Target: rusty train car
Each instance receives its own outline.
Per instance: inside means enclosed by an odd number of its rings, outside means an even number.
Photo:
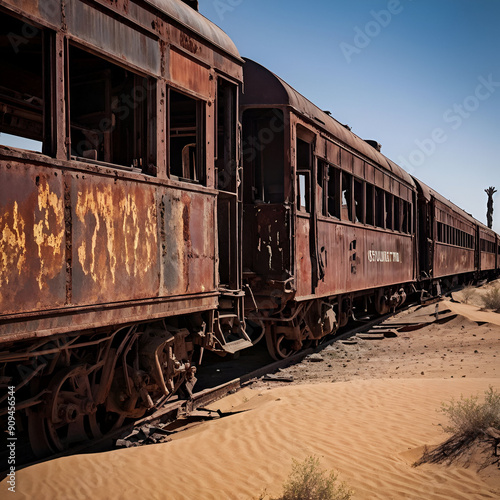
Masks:
[[[265,338],[270,354],[278,360],[319,341],[348,322],[349,317],[386,312],[403,303],[410,292],[439,293],[439,287],[498,273],[500,247],[497,235],[382,155],[376,141],[364,141],[262,66],[243,58],[227,35],[198,13],[196,0],[25,0],[0,0],[0,51],[3,70],[0,79],[0,341],[0,417],[7,414],[6,388],[15,388],[18,423],[27,430],[35,455],[46,455],[100,435],[178,396],[190,397],[204,350],[231,356]]]
[[[264,325],[269,352],[276,359],[283,358],[345,325],[350,317],[373,313],[384,314],[402,304],[409,294],[420,293],[421,298],[440,295],[443,287],[448,288],[482,277],[495,277],[499,271],[500,243],[498,235],[380,153],[380,144],[372,140],[363,140],[305,98],[275,74],[251,60],[246,60],[244,68],[245,93],[241,97],[240,117],[243,133],[244,209],[244,279],[250,284],[257,303],[257,309],[248,308],[247,317]]]
[[[238,98],[243,62],[231,39],[197,11],[197,2],[175,0],[107,1],[0,0],[0,48],[2,67],[0,82],[0,144],[10,136],[34,141],[36,151],[0,145],[0,358],[2,387],[15,386],[18,415],[26,414],[31,444],[38,455],[51,453],[109,430],[127,417],[137,417],[183,390],[189,393],[195,380],[195,365],[204,349],[230,354],[253,344],[245,329],[241,269],[241,213],[238,153]],[[4,415],[6,397],[1,395]]]

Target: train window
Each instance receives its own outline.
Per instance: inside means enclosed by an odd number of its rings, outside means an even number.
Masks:
[[[409,233],[409,204],[406,200],[401,200],[402,219],[401,230],[404,233]]]
[[[328,170],[328,214],[329,215],[338,219],[340,219],[341,201],[341,181],[341,173],[339,169],[332,166],[330,166]]]
[[[342,195],[341,218],[342,220],[346,220],[353,221],[353,215],[352,206],[353,202],[352,193],[352,175],[342,171]]]
[[[367,183],[366,186],[366,200],[365,223],[371,225],[375,225],[374,214],[374,186]]]
[[[297,171],[297,209],[300,211],[310,212],[310,171]]]
[[[297,158],[297,206],[300,211],[310,212],[311,208],[311,189],[310,180],[311,182],[312,151],[311,144],[297,137],[297,146],[296,150]]]
[[[215,164],[217,171],[217,185],[219,190],[235,192],[238,184],[237,179],[237,172],[235,160],[236,156],[236,94],[237,86],[219,77],[217,87],[217,113],[216,117],[217,137],[217,156]]]
[[[278,109],[249,109],[244,111],[242,118],[242,151],[243,169],[245,180],[243,184],[244,188],[244,198],[246,203],[282,203],[284,199],[284,116],[282,111]]]
[[[45,112],[48,103],[44,101],[44,95],[50,96],[50,92],[44,92],[44,71],[48,68],[43,64],[44,54],[44,37],[47,38],[48,33],[33,26],[0,12],[0,59],[2,63],[2,72],[0,86],[0,144],[40,152],[51,154],[48,138],[44,136],[44,119],[50,119],[51,115]],[[51,127],[46,128],[47,133]]]
[[[401,201],[398,197],[394,197],[394,229],[399,232],[401,231]]]
[[[325,215],[327,214],[327,210],[325,194],[325,189],[327,181],[327,166],[322,162],[318,161],[317,166],[317,199],[318,213]]]
[[[69,56],[70,64],[69,73],[70,103],[71,151],[73,157],[89,160],[100,161],[126,167],[139,169],[146,173],[154,173],[154,147],[148,152],[148,136],[152,137],[156,134],[148,130],[148,104],[152,88],[147,79],[76,47],[70,46]]]
[[[394,196],[387,192],[385,193],[386,197],[386,228],[391,230],[394,229],[393,220],[393,207],[394,209],[393,197]]]
[[[354,179],[354,195],[355,217],[355,221],[358,222],[364,223],[364,183],[358,179]]]
[[[203,101],[195,99],[179,92],[169,89],[169,156],[170,174],[183,180],[187,180],[203,184],[205,180],[204,137],[204,110]]]
[[[441,222],[437,222],[437,241],[440,242],[442,241],[442,235],[443,225]]]
[[[375,225],[381,228],[385,228],[385,220],[386,216],[385,211],[385,195],[384,191],[380,188],[376,187],[375,190]]]

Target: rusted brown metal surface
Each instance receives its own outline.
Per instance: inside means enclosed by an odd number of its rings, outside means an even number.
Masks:
[[[488,227],[481,224],[478,229],[479,239],[480,261],[480,271],[490,271],[496,269],[497,265],[497,252],[496,236],[493,230],[489,229]]]
[[[42,119],[50,126],[50,144],[43,144],[48,156],[0,148],[0,336],[3,341],[102,327],[175,315],[215,310],[218,304],[217,217],[216,175],[214,165],[216,135],[214,107],[219,74],[236,85],[242,80],[242,61],[234,44],[224,32],[197,12],[196,2],[153,0],[147,3],[130,1],[54,2],[0,0],[3,15],[14,17],[22,30],[22,20],[28,22],[27,34],[33,23],[54,33],[52,45],[48,42],[45,72],[51,112]],[[72,47],[76,44],[85,50],[105,55],[133,72],[139,71],[155,79],[148,111],[149,128],[157,136],[147,138],[152,159],[158,162],[143,170],[157,176],[146,176],[128,166],[76,161],[69,155],[71,112],[69,90]],[[165,158],[168,154],[168,126],[167,91],[170,85],[202,103],[203,126],[198,139],[204,153],[205,179],[203,183],[185,183],[169,177]],[[240,231],[239,214],[233,213],[235,224],[234,231]],[[135,109],[136,103],[131,101],[129,113]],[[32,36],[41,37],[36,28]]]

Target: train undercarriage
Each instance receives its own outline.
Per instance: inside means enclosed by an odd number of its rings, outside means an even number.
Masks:
[[[4,388],[0,411],[0,420],[7,417],[6,401],[8,388],[12,388],[16,398],[16,424],[21,433],[27,434],[35,457],[43,457],[57,453],[79,443],[100,437],[121,426],[125,419],[139,419],[146,413],[176,399],[189,399],[196,381],[197,366],[201,361],[204,350],[208,349],[223,356],[253,345],[252,339],[245,333],[245,324],[237,315],[216,311],[206,312],[123,326],[112,330],[96,330],[56,335],[35,341],[16,342],[4,345],[0,357],[0,385]]]

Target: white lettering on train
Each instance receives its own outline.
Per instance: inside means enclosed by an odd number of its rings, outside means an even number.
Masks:
[[[389,262],[387,263],[395,262],[399,263],[401,261],[399,252],[371,250],[370,250],[368,252],[368,258],[369,262]]]

